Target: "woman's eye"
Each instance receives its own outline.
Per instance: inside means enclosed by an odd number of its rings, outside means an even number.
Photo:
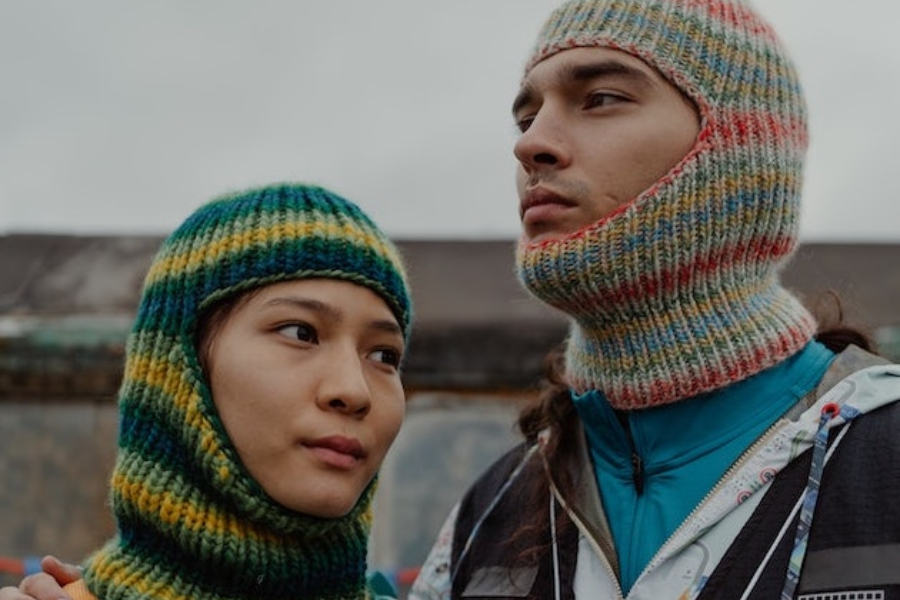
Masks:
[[[400,352],[394,349],[388,348],[381,348],[374,351],[369,355],[371,359],[397,368],[400,365],[402,356]]]
[[[309,325],[304,323],[294,323],[280,327],[277,330],[280,334],[293,339],[309,343],[317,343],[318,339],[316,329]]]

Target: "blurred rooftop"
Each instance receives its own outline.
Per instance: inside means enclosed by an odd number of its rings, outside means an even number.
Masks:
[[[115,530],[105,499],[116,447],[117,409],[114,400],[121,374],[125,340],[138,300],[143,277],[161,237],[86,237],[47,235],[10,235],[0,238],[0,470],[6,478],[0,492],[0,558],[34,556],[49,552],[77,561]],[[409,401],[406,421],[381,471],[370,564],[387,571],[420,565],[447,512],[483,468],[518,439],[513,425],[519,404],[532,397],[544,354],[566,334],[565,319],[526,295],[513,275],[514,241],[471,242],[406,240],[399,243],[410,266],[417,320],[404,375]],[[784,282],[810,303],[831,289],[840,296],[849,323],[882,333],[894,330],[893,358],[900,358],[900,245],[808,244],[801,248],[784,274]],[[3,564],[0,560],[0,584],[4,583]],[[6,575],[6,584],[19,578]]]
[[[522,389],[536,381],[544,353],[565,336],[565,320],[523,292],[513,273],[514,241],[442,241],[404,240],[397,242],[407,258],[414,292],[416,322],[404,379],[412,389]],[[77,359],[83,363],[78,372],[87,380],[93,364],[96,384],[103,388],[113,383],[98,373],[118,372],[122,345],[139,298],[142,279],[162,238],[158,236],[84,236],[15,234],[0,237],[0,396],[10,384],[10,372],[21,373],[31,358],[39,354],[44,357],[43,377],[35,385],[52,385],[47,358],[58,357],[60,363]],[[900,244],[842,244],[814,243],[802,245],[783,274],[783,282],[814,308],[827,300],[829,290],[840,296],[846,320],[871,332],[900,326]],[[72,394],[80,387],[65,383]],[[18,349],[13,359],[12,346]]]

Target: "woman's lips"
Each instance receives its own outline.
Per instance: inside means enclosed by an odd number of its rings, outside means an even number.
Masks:
[[[350,469],[357,465],[365,456],[365,451],[358,440],[341,436],[331,436],[302,443],[318,459],[329,466],[341,469]]]

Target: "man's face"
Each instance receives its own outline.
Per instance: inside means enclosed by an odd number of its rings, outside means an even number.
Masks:
[[[516,180],[520,203],[520,215],[526,240],[532,242],[570,234],[609,215],[655,184],[684,158],[694,145],[699,131],[699,119],[695,107],[677,89],[643,61],[623,52],[607,48],[577,48],[560,52],[537,64],[527,76],[513,106],[513,115],[522,134],[513,149],[519,164]]]

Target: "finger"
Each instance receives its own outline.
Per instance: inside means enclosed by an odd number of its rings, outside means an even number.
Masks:
[[[20,597],[20,600],[72,600],[70,596],[65,593],[60,585],[53,576],[46,573],[38,573],[27,576],[20,582],[19,591],[25,595]]]
[[[32,600],[30,597],[22,593],[15,587],[8,586],[0,588],[0,600]]]
[[[63,586],[78,580],[83,576],[80,567],[62,562],[54,556],[49,555],[42,558],[41,563],[41,567],[43,571],[51,576],[62,586]]]

